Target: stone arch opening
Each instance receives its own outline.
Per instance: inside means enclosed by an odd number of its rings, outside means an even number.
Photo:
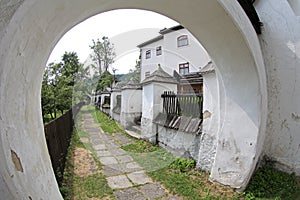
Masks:
[[[3,198],[10,199],[15,199],[28,197],[35,198],[51,197],[51,199],[61,199],[52,169],[43,132],[40,103],[40,92],[43,70],[50,52],[60,37],[69,29],[83,20],[102,12],[116,9],[129,8],[149,10],[165,15],[181,23],[197,38],[206,49],[216,64],[221,75],[219,79],[224,88],[220,95],[220,125],[218,130],[217,147],[215,159],[210,178],[232,187],[243,189],[248,182],[262,151],[265,134],[267,106],[266,77],[262,55],[256,33],[244,12],[236,1],[215,0],[209,1],[186,1],[174,0],[172,8],[168,2],[157,0],[147,2],[138,0],[126,1],[111,0],[110,2],[91,0],[86,1],[74,0],[71,5],[68,0],[52,1],[44,1],[30,0],[20,1],[16,0],[10,5],[4,2],[0,4],[11,8],[3,17],[2,29],[0,33],[0,86],[0,131],[0,160],[0,182]],[[11,157],[12,150],[17,155],[23,171],[16,169]],[[17,96],[22,98],[13,98]]]

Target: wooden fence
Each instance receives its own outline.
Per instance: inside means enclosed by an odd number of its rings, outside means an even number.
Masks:
[[[51,159],[52,165],[58,184],[60,185],[63,178],[63,174],[65,166],[66,158],[73,130],[74,122],[73,120],[78,113],[83,103],[79,103],[65,113],[60,117],[54,120],[47,124],[44,128],[48,150]]]
[[[198,118],[202,119],[203,94],[175,94],[174,92],[170,91],[165,91],[161,96],[163,99],[163,112],[169,115],[185,116],[189,117]]]

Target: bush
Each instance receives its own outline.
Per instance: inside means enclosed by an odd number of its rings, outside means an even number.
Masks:
[[[191,159],[177,158],[170,166],[171,168],[180,170],[182,172],[186,172],[190,170],[191,169],[195,168],[196,163],[195,160]]]

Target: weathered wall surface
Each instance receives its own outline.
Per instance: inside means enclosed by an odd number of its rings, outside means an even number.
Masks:
[[[121,8],[131,8],[152,10],[170,17],[179,22],[191,32],[201,43],[206,49],[218,68],[225,89],[220,110],[220,123],[216,153],[216,158],[213,164],[211,178],[224,184],[237,188],[244,188],[251,176],[263,147],[267,109],[266,104],[265,69],[257,36],[249,21],[236,1],[219,0],[201,1],[191,1],[173,0],[171,8],[168,1],[157,0],[147,1],[133,0],[129,1],[109,0],[75,0],[71,2],[67,0],[24,0],[21,6],[16,9],[21,1],[0,1],[1,11],[8,9],[11,2],[15,5],[11,11],[2,15],[0,38],[0,150],[1,197],[17,199],[61,199],[53,173],[46,145],[41,116],[40,99],[40,92],[43,72],[46,61],[53,47],[62,35],[72,27],[90,16],[109,10]],[[272,15],[275,19],[277,15],[274,11]],[[154,103],[154,110],[158,109]],[[272,34],[265,37],[274,37]],[[262,10],[268,6],[262,6]],[[300,96],[295,92],[296,97]]]
[[[120,122],[120,113],[117,113],[112,110],[116,107],[117,103],[117,96],[120,95],[121,95],[121,90],[119,89],[113,89],[113,92],[111,93],[110,110],[110,114],[111,118],[119,122]]]
[[[161,95],[165,91],[176,91],[177,89],[177,84],[164,83],[156,82],[152,82],[148,84],[143,86],[142,110],[141,129],[141,137],[145,139],[147,139],[151,142],[155,143],[157,130],[157,127],[153,122],[159,113],[163,111],[163,102],[161,96]]]
[[[216,152],[217,144],[217,139],[220,126],[220,90],[224,90],[223,88],[219,89],[220,85],[218,82],[218,80],[216,72],[210,72],[212,73],[203,74],[203,114],[202,133],[199,142],[199,155],[197,155],[197,167],[208,172],[210,172],[213,165]]]
[[[265,1],[258,1],[255,5],[263,25],[260,40],[264,56],[265,63],[267,67],[268,81],[268,105],[269,107],[268,118],[267,139],[265,145],[267,148],[265,154],[273,160],[277,161],[278,167],[285,170],[291,170],[300,175],[300,136],[299,132],[300,128],[300,77],[300,19],[297,15],[297,5],[293,4],[289,4],[289,1],[280,1],[267,0]]]
[[[158,126],[158,137],[159,145],[163,147],[177,157],[192,158],[198,161],[199,148],[200,140],[200,135],[199,135],[195,133],[187,133],[177,130],[167,128],[160,125],[156,125]]]

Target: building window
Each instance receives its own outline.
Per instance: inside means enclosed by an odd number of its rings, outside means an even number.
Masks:
[[[146,59],[152,58],[151,57],[151,50],[147,50],[146,53]]]
[[[179,64],[179,74],[184,75],[189,73],[189,63],[188,62],[186,63]]]
[[[188,36],[186,35],[182,35],[183,36],[179,36],[177,39],[177,45],[178,47],[187,46],[188,44]]]
[[[145,72],[145,78],[149,77],[150,75],[150,71],[146,71],[148,72]]]
[[[162,47],[160,46],[156,48],[156,56],[162,55]]]

